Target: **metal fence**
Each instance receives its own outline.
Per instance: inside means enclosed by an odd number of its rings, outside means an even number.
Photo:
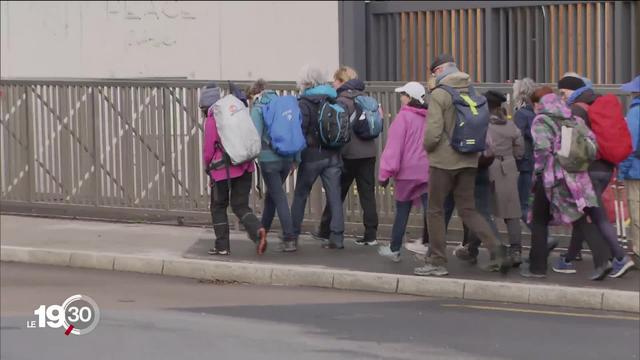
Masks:
[[[101,212],[143,209],[145,213],[194,212],[206,214],[209,204],[209,188],[201,158],[203,135],[202,119],[197,104],[203,81],[171,80],[11,80],[0,81],[0,156],[2,163],[0,178],[2,204],[43,205],[56,209],[93,209],[94,216],[101,217]],[[386,128],[400,107],[398,95],[392,91],[401,83],[368,83],[368,93],[379,100],[384,111]],[[394,203],[391,189],[377,188],[376,193],[381,224],[389,225],[393,223]],[[321,186],[316,186],[308,202],[306,219],[313,222],[319,219],[324,202]],[[360,223],[361,215],[356,189],[350,192],[345,204],[347,222]],[[280,92],[295,94],[295,83],[276,82],[271,87]],[[509,84],[477,84],[479,89],[495,89],[510,92]],[[254,210],[261,211],[262,203],[254,191],[252,199]],[[290,196],[295,185],[295,176],[287,180],[286,189]],[[423,223],[417,209],[410,222],[418,226]],[[387,138],[384,132],[377,142],[380,152]],[[600,86],[597,91],[615,92],[613,86]],[[629,100],[622,96],[625,103]]]

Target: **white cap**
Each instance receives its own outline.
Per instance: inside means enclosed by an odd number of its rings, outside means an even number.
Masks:
[[[395,89],[395,93],[404,93],[408,94],[412,98],[417,99],[420,103],[424,103],[425,89],[420,83],[412,81],[407,83],[403,86]]]

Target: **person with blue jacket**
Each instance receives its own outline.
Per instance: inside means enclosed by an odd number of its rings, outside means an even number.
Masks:
[[[632,81],[623,85],[620,90],[631,93],[633,97],[626,119],[632,139],[633,151],[631,155],[619,165],[618,174],[618,179],[623,180],[627,191],[629,208],[631,219],[631,225],[629,235],[632,250],[637,257],[640,257],[640,157],[640,75],[635,77]]]
[[[297,86],[300,91],[299,103],[302,120],[302,131],[306,138],[307,148],[302,151],[300,164],[298,169],[291,212],[293,221],[294,234],[296,238],[300,235],[304,216],[306,203],[315,181],[320,177],[322,181],[331,215],[329,240],[322,243],[323,248],[332,249],[344,249],[344,220],[340,181],[341,183],[342,163],[341,152],[340,148],[330,148],[323,146],[320,136],[319,119],[319,111],[322,104],[328,99],[335,101],[338,92],[328,83],[328,77],[320,69],[306,65],[302,70]]]
[[[262,137],[262,149],[258,159],[260,169],[266,188],[261,224],[268,231],[271,227],[276,211],[282,228],[282,245],[281,250],[285,252],[293,252],[297,250],[291,214],[286,193],[283,186],[288,176],[295,169],[295,156],[282,156],[275,152],[270,145],[271,141],[268,130],[265,126],[263,112],[267,105],[278,96],[276,92],[267,88],[267,83],[260,78],[250,87],[247,95],[252,104],[251,117],[258,132]]]

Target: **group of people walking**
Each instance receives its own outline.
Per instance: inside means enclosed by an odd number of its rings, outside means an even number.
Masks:
[[[576,273],[574,262],[581,260],[582,240],[586,241],[593,255],[594,271],[593,280],[622,276],[634,263],[620,246],[617,235],[602,206],[602,195],[615,175],[626,183],[629,194],[637,197],[640,180],[640,76],[621,88],[635,96],[625,122],[619,101],[610,95],[596,95],[589,80],[574,73],[565,74],[558,83],[558,93],[527,78],[515,82],[513,92],[514,115],[511,121],[504,106],[508,97],[498,91],[476,92],[467,73],[460,71],[451,55],[443,54],[432,63],[428,89],[414,81],[396,89],[402,106],[388,128],[376,178],[377,139],[382,129],[382,112],[377,102],[365,93],[365,86],[353,69],[344,66],[335,71],[332,84],[319,69],[305,65],[297,82],[299,97],[280,96],[261,79],[244,92],[230,84],[233,99],[221,98],[221,90],[214,82],[203,89],[200,104],[205,121],[203,159],[211,179],[211,212],[216,241],[210,255],[230,255],[228,209],[229,204],[262,255],[267,249],[267,235],[277,214],[282,230],[280,251],[296,252],[308,197],[317,178],[321,179],[327,201],[317,230],[312,233],[326,249],[344,249],[344,225],[343,202],[355,180],[363,215],[364,235],[354,243],[361,245],[377,245],[378,219],[375,192],[377,186],[387,187],[392,180],[396,211],[389,245],[379,245],[378,254],[398,263],[411,208],[421,206],[425,212],[422,239],[404,244],[406,249],[424,256],[425,263],[413,271],[418,276],[439,276],[448,275],[446,233],[454,208],[464,224],[464,239],[453,255],[464,261],[476,264],[481,243],[490,251],[490,263],[484,268],[505,273],[517,266],[524,277],[545,277],[550,252],[558,242],[549,236],[549,225],[568,225],[572,227],[571,245],[552,267],[555,272]],[[248,205],[255,170],[259,171],[266,187],[262,219],[258,219]],[[532,233],[528,259],[522,259],[521,220]],[[286,180],[297,169],[293,203],[289,206],[284,186]],[[494,220],[504,220],[509,239],[501,240]],[[637,201],[630,200],[631,216],[638,216]],[[638,218],[633,218],[631,238],[637,237]],[[242,121],[254,124],[239,131]]]

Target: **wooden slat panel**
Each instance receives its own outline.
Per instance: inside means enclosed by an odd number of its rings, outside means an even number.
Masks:
[[[451,39],[450,24],[451,20],[450,15],[450,11],[446,9],[443,13],[443,20],[442,33],[441,33],[443,45],[442,52],[451,54]]]
[[[598,81],[597,79],[594,79],[594,74],[593,65],[594,61],[593,40],[594,25],[593,18],[593,5],[594,4],[590,3],[585,4],[586,8],[586,70],[585,72],[588,78]]]
[[[597,54],[596,61],[596,75],[598,83],[602,83],[603,79],[602,54],[603,56],[602,47],[602,34],[603,30],[602,15],[602,4],[597,2],[596,7],[596,29],[595,33],[597,37],[596,42],[596,50]]]
[[[585,4],[577,4],[577,63],[576,65],[578,74],[586,74],[584,65],[585,55],[584,48],[585,50],[584,37],[584,32],[583,30],[585,21],[584,20],[585,13],[584,8]]]
[[[475,16],[475,11],[472,9],[467,9],[467,34],[468,43],[466,47],[467,53],[467,57],[468,61],[467,66],[469,70],[473,75],[472,77],[474,81],[477,81],[479,75],[476,68],[476,45],[474,33],[474,29],[473,23]]]
[[[459,46],[458,55],[460,59],[459,61],[462,69],[473,77],[473,72],[468,68],[467,63],[467,52],[464,50],[469,47],[469,42],[464,40],[468,34],[467,23],[465,15],[466,15],[466,11],[462,9],[458,11],[459,30],[460,29],[458,42]]]
[[[614,75],[613,70],[614,66],[613,59],[613,46],[614,42],[613,33],[613,23],[614,19],[613,14],[613,8],[614,4],[611,2],[605,2],[605,47],[606,45],[605,54],[605,60],[606,74],[605,81],[608,85],[614,82]]]
[[[451,29],[450,33],[451,41],[451,53],[455,60],[459,62],[459,55],[457,51],[457,44],[458,28],[456,25],[456,10],[451,10],[450,12],[449,10],[450,20],[450,25]]]
[[[418,69],[418,80],[422,81],[426,80],[425,73],[425,66],[426,66],[424,61],[425,57],[425,48],[424,17],[424,12],[417,12],[417,27],[418,55],[417,63]]]
[[[438,54],[442,53],[442,36],[441,38],[442,30],[442,21],[443,11],[435,11],[434,14],[434,49],[433,58],[435,59],[438,55]]]
[[[426,39],[426,43],[425,45],[426,49],[425,70],[427,73],[427,77],[431,76],[429,68],[433,60],[434,46],[435,43],[432,38],[434,32],[433,30],[435,22],[433,20],[433,12],[429,10],[426,14],[425,25],[426,33],[425,35]]]
[[[407,13],[403,12],[400,16],[400,30],[401,28],[400,36],[401,40],[400,49],[400,56],[401,78],[405,82],[407,78],[407,64],[406,66],[407,58],[406,52],[407,48],[407,32],[406,28],[407,22]]]

